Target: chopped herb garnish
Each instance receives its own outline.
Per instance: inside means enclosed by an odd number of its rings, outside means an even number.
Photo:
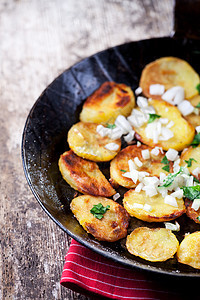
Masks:
[[[195,177],[193,178],[194,182],[199,183],[200,183],[200,181],[196,178]]]
[[[159,118],[162,116],[155,114],[149,114],[149,118],[148,123],[152,123],[155,119]]]
[[[191,167],[192,165],[192,161],[198,162],[193,158],[189,158],[189,160],[185,160],[186,164],[187,162],[187,167]]]
[[[98,203],[98,204],[93,206],[93,207],[90,211],[94,216],[95,217],[98,219],[102,219],[104,214],[106,213],[106,211],[110,209],[110,205],[108,205],[105,207],[101,204],[103,203]]]
[[[197,220],[200,221],[200,216],[199,217],[198,215]]]
[[[170,163],[166,156],[167,155],[165,155],[161,162],[161,163],[165,164],[169,164]]]
[[[106,127],[108,128],[113,129],[117,126],[114,124],[108,124],[107,122]]]
[[[199,94],[200,94],[200,83],[198,84],[197,84],[196,88]]]
[[[184,196],[185,197],[191,200],[198,199],[200,199],[200,185],[196,185],[198,186],[194,186],[186,187],[187,186],[182,187]]]
[[[120,170],[120,171],[125,173],[126,172],[128,171],[121,169]]]
[[[194,107],[199,108],[200,108],[200,102]]]
[[[196,148],[200,143],[200,133],[199,133],[197,134],[196,134],[191,144],[193,148]]]
[[[168,172],[169,172],[170,168],[170,166],[169,165],[165,165],[162,169]]]
[[[170,186],[173,182],[176,176],[180,174],[182,171],[183,173],[183,167],[180,167],[180,169],[177,173],[173,174],[171,173],[168,175],[167,176],[164,180],[163,183],[165,183],[161,186],[159,187],[166,187]]]

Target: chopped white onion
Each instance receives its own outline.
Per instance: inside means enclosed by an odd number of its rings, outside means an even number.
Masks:
[[[194,199],[191,207],[193,209],[196,211],[200,208],[200,199]]]
[[[170,121],[166,118],[160,118],[159,120],[161,124],[165,124],[165,125]]]
[[[141,189],[145,191],[147,196],[152,197],[156,195],[158,193],[156,188],[154,186],[148,185],[149,186],[145,186]]]
[[[109,135],[110,138],[114,140],[121,138],[121,137],[123,134],[123,130],[121,128],[117,127],[113,128],[115,129],[112,129]]]
[[[183,88],[179,86],[174,86],[176,87],[173,87],[168,90],[162,95],[162,99],[170,103],[170,104],[177,105],[183,101],[184,99],[184,90]]]
[[[151,152],[152,155],[158,156],[160,152],[158,147],[156,147],[152,149]]]
[[[175,123],[171,120],[166,126],[166,128],[171,128],[174,124]]]
[[[150,153],[148,149],[144,149],[146,150],[142,150],[141,152],[143,159],[147,160],[148,159],[150,158]]]
[[[179,111],[180,111],[183,116],[186,116],[192,113],[194,109],[194,108],[189,101],[185,100],[181,102],[178,106]]]
[[[135,94],[136,96],[142,93],[142,89],[143,88],[139,87],[135,90]]]
[[[171,161],[175,161],[178,157],[178,151],[174,149],[172,149],[170,148],[166,153],[166,155],[167,159]]]
[[[155,114],[156,112],[153,106],[149,106],[141,108],[142,112],[145,114]]]
[[[164,199],[164,203],[168,204],[175,207],[178,207],[177,201],[176,201],[175,197],[171,196],[172,195],[167,195]]]
[[[141,146],[141,142],[139,141],[137,141],[137,147],[140,147]]]
[[[134,183],[136,184],[139,176],[139,172],[136,170],[132,170],[130,173],[131,178]]]
[[[142,167],[143,163],[140,161],[138,157],[135,157],[134,160],[135,164],[139,167]]]
[[[140,96],[138,97],[137,98],[137,103],[138,107],[143,108],[143,107],[147,107],[148,106],[148,102],[147,98]]]
[[[136,190],[134,191],[139,193],[142,189],[144,185],[141,181],[136,187],[135,189]]]
[[[129,159],[131,160],[128,160],[129,171],[131,172],[132,170],[136,170],[137,168],[137,167],[133,160]]]
[[[200,126],[198,126],[195,128],[197,132],[198,134],[200,131]]]
[[[173,231],[179,231],[180,230],[180,226],[178,222],[176,221],[175,220],[175,224],[168,222],[163,223],[165,224],[165,228]]]
[[[112,151],[117,151],[119,149],[119,145],[115,143],[109,143],[105,145],[105,148]]]
[[[149,93],[152,95],[162,95],[164,93],[165,89],[164,85],[158,84],[154,84],[150,85],[149,89]]]
[[[143,209],[143,204],[137,203],[133,203],[132,207],[134,208],[138,208]]]
[[[143,207],[144,210],[148,212],[150,212],[152,209],[151,205],[150,205],[146,203],[145,203]]]
[[[161,137],[160,135],[159,140],[164,141],[168,140],[174,136],[174,133],[169,129],[164,127],[163,129],[162,127]]]
[[[183,190],[181,189],[178,190],[172,193],[171,194],[170,196],[180,199],[183,197]]]
[[[125,136],[124,135],[124,140],[128,143],[130,143],[134,138],[135,132],[136,131],[132,130]]]
[[[119,115],[116,119],[115,121],[115,125],[118,127],[120,127],[123,131],[124,134],[129,133],[130,130],[131,132],[132,128],[130,124],[127,120],[123,115]]]
[[[115,201],[120,198],[120,194],[118,193],[117,193],[113,195],[113,200]]]
[[[198,176],[200,173],[200,167],[196,167],[198,168],[195,168],[192,172],[193,175],[197,177],[198,177]]]

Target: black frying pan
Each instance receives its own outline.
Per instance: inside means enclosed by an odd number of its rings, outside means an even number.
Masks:
[[[200,8],[199,1],[192,1],[178,0],[175,7],[175,34],[171,37],[157,38],[124,44],[103,51],[83,60],[61,74],[46,88],[34,105],[30,112],[25,125],[22,142],[22,155],[24,171],[29,185],[34,195],[42,207],[57,225],[72,237],[84,245],[105,256],[128,266],[163,274],[185,277],[200,278],[200,271],[178,263],[175,258],[163,263],[152,263],[133,256],[126,251],[124,239],[115,243],[98,242],[90,235],[86,233],[73,216],[69,208],[70,201],[74,196],[74,191],[62,178],[58,168],[59,155],[68,149],[67,140],[67,133],[71,126],[78,121],[82,103],[92,93],[104,82],[108,80],[128,84],[134,91],[138,86],[139,80],[142,70],[146,64],[160,57],[167,56],[175,56],[184,59],[190,63],[199,74],[200,72],[200,24],[199,20]],[[200,230],[200,226],[187,218],[185,215],[178,219],[182,229],[177,235],[180,242],[183,238],[184,233]],[[159,224],[149,224],[133,218],[130,227],[130,231],[136,227],[145,225],[153,227]]]

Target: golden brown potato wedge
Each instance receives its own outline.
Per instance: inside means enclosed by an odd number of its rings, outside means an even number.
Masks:
[[[161,228],[155,228],[153,229],[145,227],[139,227],[134,230],[131,234],[127,236],[126,246],[129,252],[134,255],[142,258],[146,260],[154,262],[165,261],[173,257],[177,251],[179,243],[176,237],[169,229]]]
[[[143,70],[141,75],[140,84],[141,89],[142,88],[143,92],[146,97],[150,97],[152,96],[149,92],[150,85],[155,84],[159,84],[164,85],[166,90],[175,86],[180,86],[184,88],[185,92],[185,99],[189,99],[193,97],[198,94],[196,87],[199,83],[199,76],[191,66],[185,61],[179,58],[173,57],[162,57],[148,64]],[[162,96],[155,96],[154,99],[160,99]]]
[[[89,123],[79,122],[71,127],[68,133],[68,140],[69,146],[73,151],[75,153],[79,156],[93,161],[99,162],[108,161],[114,158],[121,149],[121,139],[113,140],[108,137],[103,137],[96,132],[96,127],[97,129],[98,124],[93,123]],[[114,143],[118,150],[110,150],[105,147],[110,143]]]
[[[161,194],[156,194],[155,196],[151,197],[147,196],[144,190],[137,192],[133,189],[128,190],[124,195],[123,204],[130,216],[135,217],[141,220],[149,222],[162,222],[166,221],[173,220],[182,215],[186,211],[183,199],[176,199],[177,201],[178,207],[173,206],[165,203],[163,198]],[[142,207],[143,208],[138,208],[138,204],[143,206],[147,204],[151,207],[150,211],[146,210]]]
[[[113,188],[100,170],[98,166],[95,162],[89,161],[79,157],[71,150],[64,153],[60,156],[59,163],[59,168],[62,175],[66,182],[73,188],[84,194],[88,194],[96,196],[100,196],[109,197],[115,194],[117,192]]]
[[[173,121],[174,125],[170,129],[174,135],[170,139],[166,140],[161,140],[156,143],[153,142],[153,139],[147,137],[146,131],[146,127],[150,125],[146,123],[140,127],[135,127],[134,129],[137,133],[137,138],[144,143],[152,147],[158,146],[162,147],[166,151],[171,148],[180,151],[189,145],[190,145],[193,140],[195,134],[195,130],[193,126],[184,119],[178,109],[178,108],[164,101],[160,100],[152,100],[148,102],[154,107],[157,114],[163,118],[167,118],[169,121]]]
[[[80,120],[84,122],[90,122],[102,124],[113,124],[118,115],[128,116],[135,105],[135,98],[131,88],[124,84],[118,84],[114,82],[105,82],[89,97],[88,97],[83,106],[80,116]]]
[[[200,126],[200,108],[198,108],[199,115],[198,113],[198,115],[194,113],[192,113],[187,116],[185,116],[185,118],[195,129],[198,126]],[[200,102],[200,95],[198,95],[196,96],[191,99],[190,98],[190,102],[195,108]]]
[[[111,182],[115,184],[117,183],[118,184],[127,188],[133,188],[139,183],[137,182],[136,184],[129,178],[123,176],[125,172],[129,172],[129,168],[128,163],[129,159],[134,161],[135,156],[136,157],[140,158],[139,159],[143,164],[142,166],[138,168],[139,171],[143,171],[148,172],[151,176],[155,176],[159,177],[161,172],[167,174],[169,173],[161,169],[165,166],[161,162],[163,158],[165,155],[160,152],[158,156],[152,155],[151,152],[152,148],[145,145],[141,145],[140,147],[137,147],[137,145],[132,145],[127,147],[120,151],[116,157],[112,160],[110,166],[110,170]],[[150,159],[144,159],[142,155],[142,150],[148,150],[150,155]]]
[[[188,167],[189,172],[195,177],[199,180],[200,180],[200,174],[198,175],[194,175],[193,172],[196,168],[200,167],[200,145],[195,148],[194,148],[191,146],[181,154],[181,161],[180,165],[183,166],[187,165]],[[191,163],[191,167],[190,165]]]
[[[105,241],[114,242],[120,239],[125,237],[127,234],[127,228],[129,224],[129,216],[125,209],[119,204],[114,201],[107,198],[101,197],[96,197],[88,195],[85,195],[74,198],[72,201],[70,207],[73,213],[79,222],[87,232],[93,235],[97,239],[101,241]],[[109,208],[103,215],[102,219],[96,218],[90,211],[94,206],[99,204],[100,202],[104,207],[109,206]]]
[[[200,207],[197,211],[192,208],[192,203],[194,202],[188,199],[185,200],[186,212],[187,216],[191,219],[196,223],[200,224],[200,222],[198,218],[200,215]]]
[[[185,236],[185,237],[182,242],[181,242],[177,252],[177,258],[180,263],[185,264],[197,269],[200,269],[200,231],[198,231]]]

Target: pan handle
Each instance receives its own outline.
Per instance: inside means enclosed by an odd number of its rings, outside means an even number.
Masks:
[[[174,37],[178,37],[185,38],[183,37],[194,39],[200,39],[200,0],[175,0],[174,19]]]

